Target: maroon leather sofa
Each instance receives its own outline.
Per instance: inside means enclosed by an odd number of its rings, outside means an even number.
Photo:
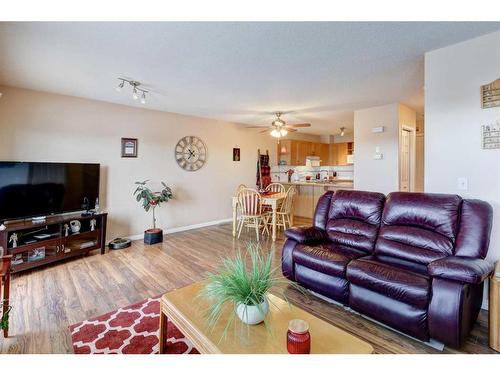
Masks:
[[[427,341],[431,338],[453,347],[461,347],[477,318],[482,303],[483,282],[493,270],[493,265],[484,259],[487,254],[492,223],[492,207],[481,200],[463,199],[456,195],[394,192],[387,195],[371,192],[338,190],[324,194],[317,204],[312,227],[295,227],[285,230],[286,239],[282,254],[282,271],[286,277],[315,292],[346,305],[359,312],[420,340]]]

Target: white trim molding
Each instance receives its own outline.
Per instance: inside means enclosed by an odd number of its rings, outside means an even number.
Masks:
[[[227,223],[232,222],[232,218],[227,218],[225,219],[217,220],[201,223],[194,224],[185,226],[166,229],[162,228],[164,234],[168,234],[186,231],[205,227],[223,224]],[[138,240],[143,238],[144,234],[136,234],[123,237],[132,240]]]

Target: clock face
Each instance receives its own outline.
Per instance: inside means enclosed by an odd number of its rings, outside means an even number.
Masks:
[[[175,148],[175,157],[177,162],[180,167],[187,171],[195,171],[201,168],[205,164],[207,156],[207,150],[205,145],[201,139],[195,136],[185,136],[179,140]]]

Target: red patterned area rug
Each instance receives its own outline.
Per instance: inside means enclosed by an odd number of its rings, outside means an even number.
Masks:
[[[150,298],[146,300],[70,326],[70,330],[74,354],[159,354],[159,317],[160,305],[159,298]],[[166,352],[170,354],[197,354],[198,352],[173,323],[169,322],[167,330],[167,341]]]

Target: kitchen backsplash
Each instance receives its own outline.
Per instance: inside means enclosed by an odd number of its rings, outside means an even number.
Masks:
[[[287,176],[286,172],[290,169],[294,169],[294,173],[292,176],[292,180],[305,180],[307,175],[314,178],[317,173],[320,173],[322,179],[326,176],[331,176],[333,172],[337,172],[337,180],[353,180],[354,174],[354,165],[350,165],[346,166],[321,166],[317,167],[297,166],[271,166],[271,176],[273,182],[283,181],[287,181]]]

